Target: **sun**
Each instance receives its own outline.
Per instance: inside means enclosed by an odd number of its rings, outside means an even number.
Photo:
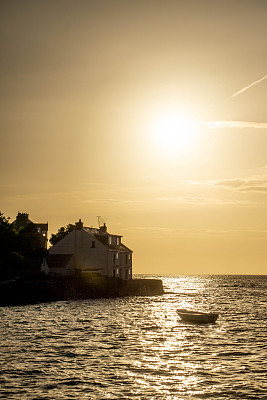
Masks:
[[[151,141],[154,147],[158,149],[162,154],[179,156],[188,154],[195,148],[197,137],[197,131],[198,123],[192,116],[175,110],[167,110],[157,113],[151,121]]]

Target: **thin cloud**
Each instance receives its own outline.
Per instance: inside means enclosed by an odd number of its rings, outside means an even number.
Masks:
[[[213,181],[208,181],[210,182],[209,184],[213,183],[214,186],[221,186],[225,188],[238,189],[242,188],[247,187],[250,181],[249,180],[235,179],[230,179],[228,180]],[[251,181],[253,185],[254,182]]]
[[[263,81],[267,78],[267,75],[266,75],[261,78],[253,82],[245,87],[244,87],[232,95],[232,97],[235,97],[240,94],[244,92],[255,85],[256,85]]]
[[[259,129],[267,129],[267,122],[262,122],[244,121],[207,121],[206,124],[210,129],[216,129],[233,128],[237,128],[244,129],[248,128]]]
[[[221,188],[232,191],[237,193],[243,192],[241,193],[250,192],[267,193],[267,172],[262,173],[264,174],[251,176],[245,179],[240,179],[236,178],[232,179],[216,180],[194,181],[184,181],[184,184],[189,185],[195,185],[208,186],[216,188]]]
[[[227,180],[213,181],[211,184],[211,181],[207,184],[222,187],[226,189],[231,190],[237,192],[256,192],[267,193],[267,177],[263,176],[262,178],[254,177],[256,178],[244,179],[231,179]]]
[[[239,191],[248,192],[256,192],[267,193],[267,187],[255,186],[252,186],[248,187],[240,188]]]
[[[184,196],[173,197],[175,196],[170,196],[168,197],[162,197],[158,198],[158,200],[163,202],[175,204],[193,205],[200,206],[216,206],[225,205],[248,204],[248,202],[241,200],[233,199],[235,200],[225,200],[213,198],[206,197]]]
[[[85,203],[92,203],[96,204],[103,203],[110,203],[127,204],[139,204],[145,202],[142,200],[136,199],[138,200],[132,199],[127,199],[109,198],[94,198],[92,199],[86,199],[82,202]]]
[[[150,238],[162,238],[163,236],[174,237],[180,236],[184,238],[189,237],[194,238],[207,236],[212,238],[217,237],[224,237],[228,239],[232,237],[236,239],[240,238],[241,239],[247,238],[251,240],[262,240],[266,241],[267,230],[248,230],[226,229],[189,228],[178,227],[178,228],[162,226],[128,226],[124,228],[124,232],[127,232],[127,237],[131,238],[135,237],[139,237],[140,234],[144,234],[149,235]]]

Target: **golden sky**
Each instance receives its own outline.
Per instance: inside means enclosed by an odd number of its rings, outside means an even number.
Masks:
[[[14,219],[18,211],[29,213],[32,221],[49,223],[50,234],[61,226],[82,219],[87,226],[97,226],[97,215],[102,216],[110,232],[124,235],[124,241],[134,252],[134,273],[216,274],[266,274],[267,254],[267,2],[260,0],[164,0],[17,0],[1,0],[0,5],[0,108],[1,140],[0,211]]]

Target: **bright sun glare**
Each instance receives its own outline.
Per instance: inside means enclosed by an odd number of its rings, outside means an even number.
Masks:
[[[167,155],[175,155],[179,156],[184,155],[192,151],[195,146],[197,137],[197,121],[192,117],[183,113],[180,113],[174,110],[170,110],[158,114],[151,122],[151,130],[153,145],[158,148],[161,153],[165,153]]]

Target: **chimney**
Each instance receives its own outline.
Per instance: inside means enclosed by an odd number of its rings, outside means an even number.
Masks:
[[[75,225],[76,225],[76,230],[82,230],[83,228],[83,223],[80,218],[78,223],[77,221]]]
[[[105,222],[103,226],[100,226],[99,231],[102,233],[107,233],[107,228]]]

